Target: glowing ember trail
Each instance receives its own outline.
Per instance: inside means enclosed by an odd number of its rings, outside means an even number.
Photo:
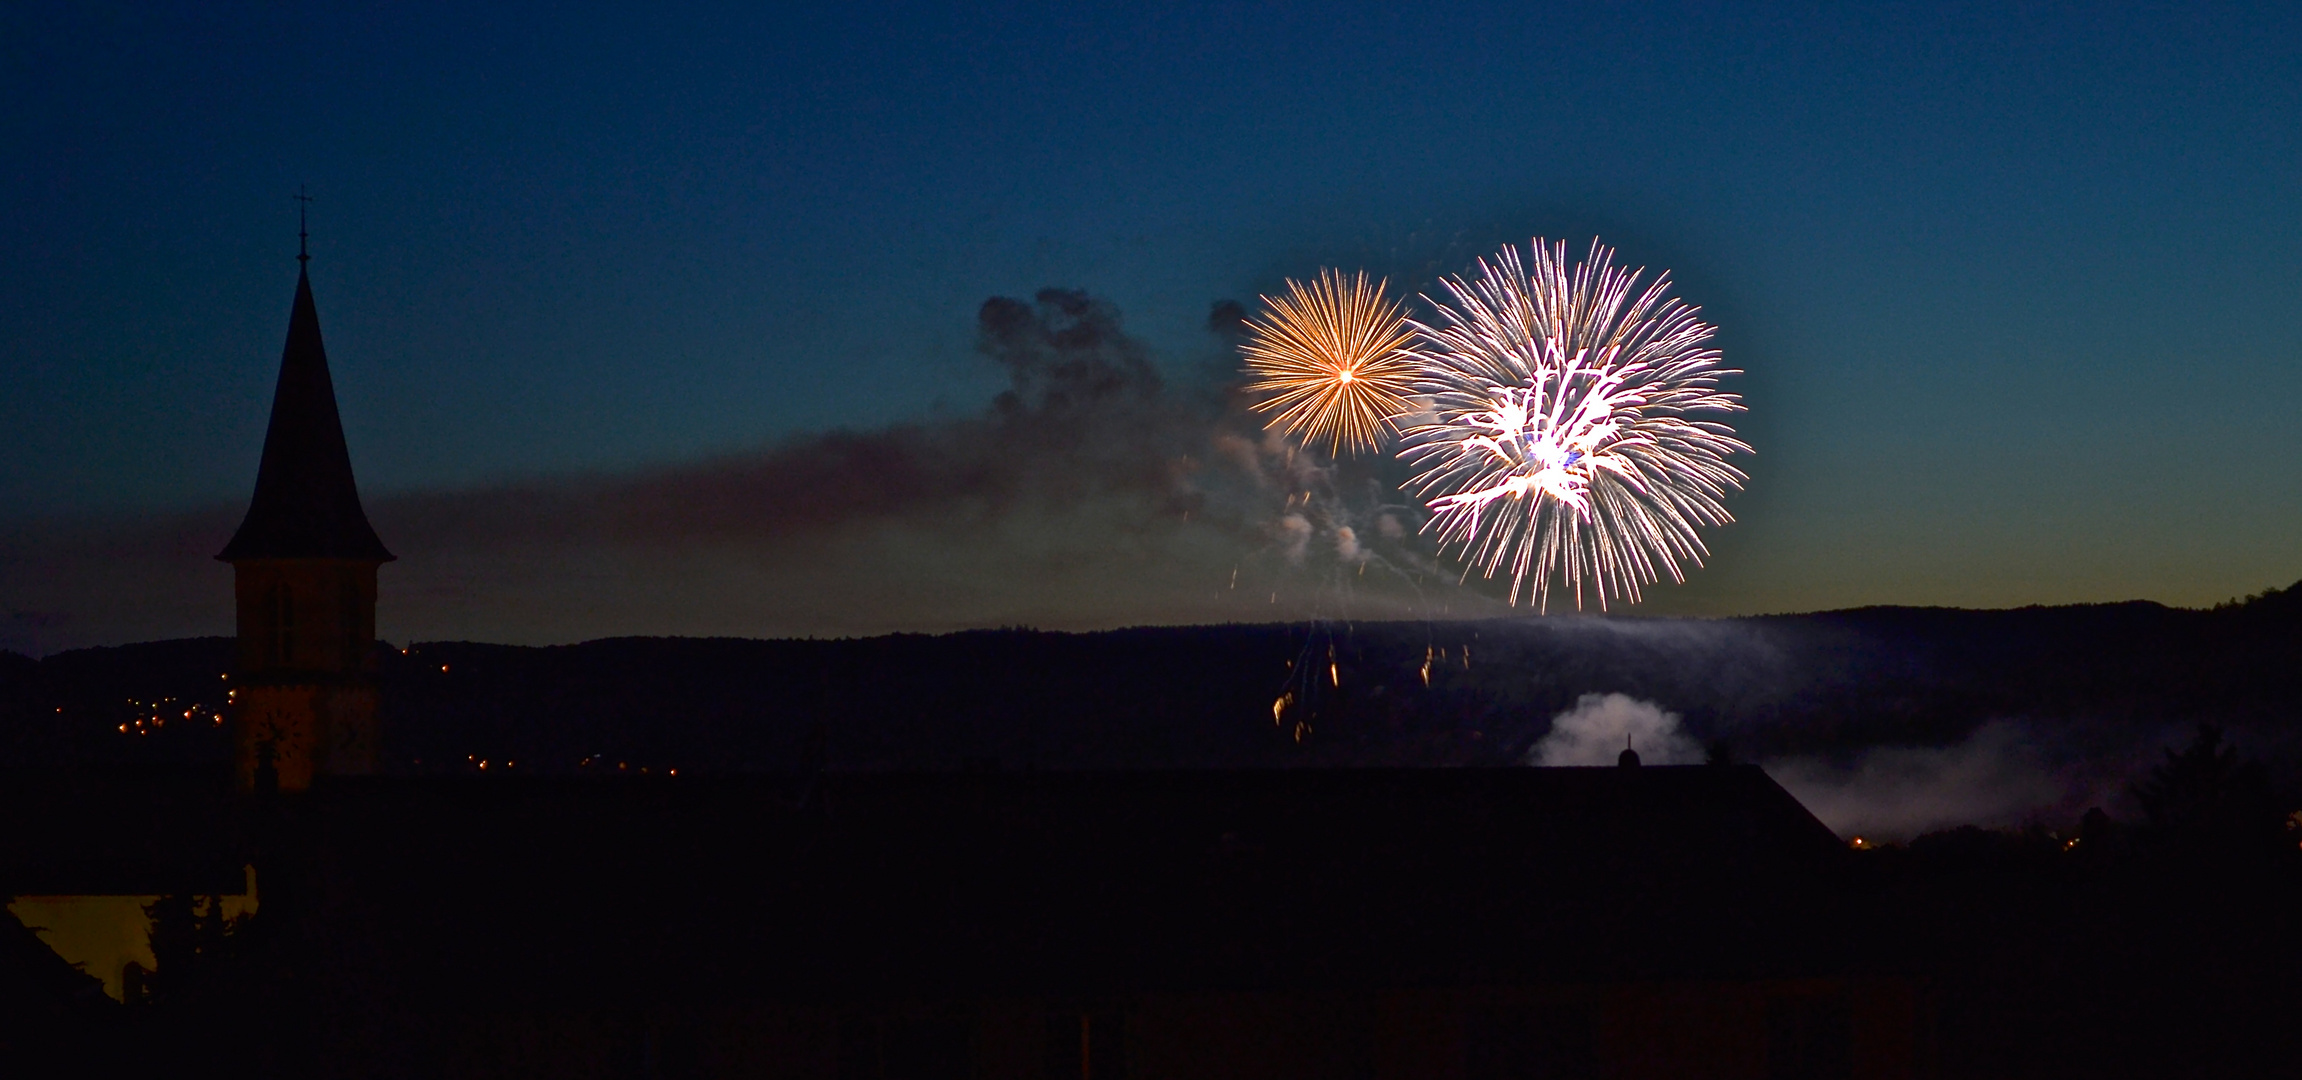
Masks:
[[[1363,271],[1349,277],[1325,268],[1310,285],[1288,279],[1286,297],[1266,296],[1263,316],[1248,323],[1250,336],[1242,348],[1249,373],[1255,377],[1244,389],[1259,397],[1254,410],[1276,414],[1267,423],[1311,443],[1325,442],[1333,454],[1377,450],[1384,428],[1412,408],[1409,397],[1415,374],[1414,364],[1401,350],[1412,338],[1397,303],[1384,297],[1384,282],[1371,283]]]
[[[1742,412],[1739,396],[1719,389],[1720,354],[1705,346],[1716,330],[1668,292],[1668,272],[1634,295],[1641,273],[1613,266],[1613,251],[1594,242],[1587,261],[1569,266],[1563,242],[1549,249],[1537,238],[1528,270],[1514,247],[1478,264],[1470,275],[1442,281],[1453,302],[1425,297],[1437,311],[1432,324],[1412,322],[1422,411],[1404,422],[1401,456],[1416,469],[1408,485],[1435,515],[1425,527],[1487,578],[1507,569],[1514,605],[1524,588],[1546,609],[1552,586],[1572,587],[1579,608],[1587,585],[1603,610],[1611,597],[1635,601],[1661,573],[1683,582],[1683,563],[1699,566],[1707,552],[1695,528],[1733,521],[1720,501],[1748,478],[1725,459],[1751,450],[1726,424],[1697,415]]]

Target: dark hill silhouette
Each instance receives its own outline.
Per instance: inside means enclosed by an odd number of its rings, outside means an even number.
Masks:
[[[2302,616],[2287,590],[2205,612],[2132,604],[1984,612],[1891,608],[1734,620],[1536,619],[1474,623],[1197,627],[1064,635],[1016,630],[842,641],[616,639],[548,649],[440,642],[391,651],[383,673],[395,772],[459,775],[342,779],[295,800],[225,794],[224,740],[195,706],[218,701],[229,640],[165,642],[0,662],[9,762],[146,766],[8,775],[0,789],[25,823],[0,859],[27,891],[94,890],[95,871],[141,872],[104,888],[180,896],[226,890],[248,864],[266,884],[258,920],[150,1008],[116,1015],[162,1062],[294,1060],[442,1076],[441,1047],[553,1047],[599,1028],[595,1056],[700,1046],[714,1022],[752,1030],[760,1000],[835,1001],[826,1040],[897,1015],[895,997],[1037,994],[1066,1023],[1147,987],[1316,988],[1325,1017],[1336,986],[1498,984],[1497,958],[1530,957],[1563,986],[1607,975],[1916,978],[1928,1003],[1912,1037],[1941,1076],[2275,1075],[2294,1058],[2301,879],[2288,795],[2265,802],[2259,779],[2293,775]],[[2087,814],[2077,831],[1953,829],[1851,853],[1752,768],[1079,771],[1115,767],[1442,765],[1515,762],[1557,711],[1596,690],[1661,702],[1750,761],[1954,740],[2011,717],[2036,741],[2123,748],[2140,818]],[[1854,1023],[1776,1009],[1747,1016],[1773,1043],[1837,1044],[1794,1034]],[[1860,1075],[1804,1055],[1788,1075]],[[1270,702],[1285,691],[1300,704],[1274,725]],[[1739,845],[1774,836],[1787,862]],[[569,775],[655,772],[609,783]]]
[[[2091,745],[2128,744],[2210,721],[2248,738],[2250,750],[2281,761],[2302,743],[2302,585],[2207,611],[2133,603],[1987,611],[1880,607],[1802,615],[1709,620],[1576,617],[1454,622],[1144,628],[1089,634],[1004,630],[827,641],[625,638],[554,647],[423,642],[385,657],[388,768],[404,773],[513,768],[521,773],[679,770],[780,773],[810,769],[1095,768],[1468,765],[1514,763],[1581,694],[1622,692],[1680,713],[1694,737],[1723,742],[1743,761],[1790,754],[1832,756],[1882,744],[1942,745],[1991,720],[2021,720],[2043,735]],[[1,750],[10,766],[131,761],[222,762],[225,742],[209,716],[222,702],[232,642],[216,637],[77,651],[37,660],[0,655]],[[1273,723],[1273,701],[1295,694],[1282,722]]]

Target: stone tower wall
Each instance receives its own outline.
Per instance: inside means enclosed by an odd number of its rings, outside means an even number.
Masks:
[[[238,670],[232,706],[237,771],[242,788],[254,787],[260,766],[268,759],[281,791],[304,790],[317,775],[355,775],[375,772],[378,762],[375,614],[377,564],[364,561],[324,559],[258,559],[235,562],[238,621]]]

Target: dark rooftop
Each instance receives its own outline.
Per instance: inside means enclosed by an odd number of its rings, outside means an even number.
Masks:
[[[144,881],[154,870],[220,880],[239,860],[212,845],[251,837],[265,909],[302,926],[289,939],[326,944],[331,969],[363,985],[384,972],[423,999],[601,1003],[663,995],[828,1000],[891,996],[1092,995],[1162,989],[1461,985],[1817,975],[1858,961],[1840,945],[1847,853],[1830,832],[1754,766],[1645,768],[834,774],[811,780],[752,777],[337,779],[243,830],[186,808],[217,785],[30,783],[22,794],[60,824],[30,845],[72,852],[73,866],[18,850],[14,859],[58,877]],[[214,839],[192,842],[173,822],[208,820]]]

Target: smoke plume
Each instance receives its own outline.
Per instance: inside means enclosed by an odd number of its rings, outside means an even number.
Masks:
[[[1316,461],[1264,433],[1225,386],[1171,385],[1111,304],[1075,290],[1044,289],[1028,300],[994,296],[977,313],[977,353],[1006,376],[1007,387],[974,415],[814,434],[746,453],[624,475],[598,475],[369,499],[371,519],[401,560],[382,569],[379,629],[387,638],[551,643],[622,634],[833,636],[1007,625],[1083,630],[1134,624],[1421,616],[1411,576],[1428,563],[1411,528],[1373,528],[1340,488],[1365,471]],[[36,651],[231,631],[230,571],[209,559],[230,534],[241,507],[229,506],[132,521],[0,522],[0,610],[23,616],[0,623],[0,647]]]
[[[1540,766],[1591,766],[1616,764],[1623,749],[1635,749],[1644,765],[1691,764],[1704,760],[1701,748],[1680,729],[1680,717],[1651,703],[1618,693],[1583,695],[1574,707],[1553,717],[1550,732],[1527,751],[1527,763]]]
[[[1867,749],[1846,766],[1815,758],[1794,758],[1769,762],[1766,770],[1829,827],[1842,835],[1901,842],[1933,830],[1962,825],[2003,826],[2020,824],[2053,810],[2057,818],[2074,816],[2069,807],[2075,795],[2072,781],[2042,759],[2033,736],[2014,723],[1998,722],[1980,726],[1959,743],[1939,747],[1887,746]]]

